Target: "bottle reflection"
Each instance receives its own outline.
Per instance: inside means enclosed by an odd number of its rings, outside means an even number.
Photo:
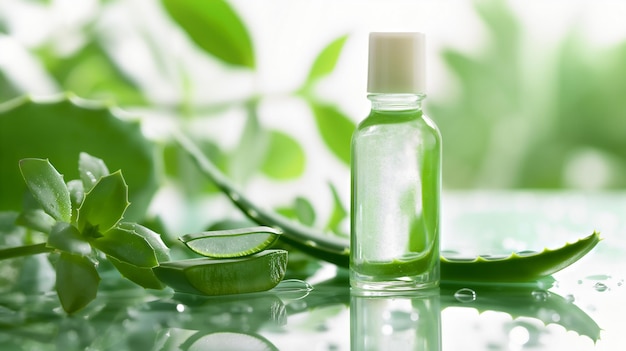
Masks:
[[[387,350],[400,351],[441,351],[441,314],[439,293],[431,296],[351,296],[350,312],[351,334],[351,351],[383,351]]]

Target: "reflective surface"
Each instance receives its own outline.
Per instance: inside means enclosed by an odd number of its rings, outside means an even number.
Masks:
[[[302,281],[285,281],[274,290],[257,294],[208,298],[162,291],[145,291],[113,277],[104,277],[97,300],[76,315],[69,317],[62,312],[55,294],[6,293],[0,294],[0,350],[11,350],[361,350],[621,350],[625,344],[626,288],[624,284],[626,261],[626,194],[586,195],[582,194],[473,193],[447,195],[444,199],[444,247],[466,254],[479,253],[501,254],[509,251],[537,250],[575,240],[597,229],[604,239],[588,256],[550,279],[516,286],[443,286],[437,294],[427,296],[363,297],[350,294],[348,272],[328,265],[308,280],[313,290]]]

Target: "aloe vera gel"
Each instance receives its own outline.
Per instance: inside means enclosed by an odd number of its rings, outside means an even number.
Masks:
[[[357,291],[407,291],[438,287],[439,282],[439,234],[441,179],[441,137],[437,127],[422,111],[422,103],[425,97],[425,69],[424,58],[425,42],[423,33],[370,33],[369,43],[368,98],[371,102],[371,112],[358,126],[352,138],[351,191],[351,238],[350,263],[351,285]]]

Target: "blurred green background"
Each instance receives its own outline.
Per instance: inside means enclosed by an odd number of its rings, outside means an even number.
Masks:
[[[169,229],[179,234],[237,217],[225,198],[200,174],[171,139],[170,131],[178,127],[194,138],[217,165],[256,201],[309,225],[323,227],[340,234],[347,232],[346,213],[349,195],[349,141],[354,126],[367,114],[370,105],[366,98],[367,35],[371,31],[424,31],[428,37],[429,87],[425,110],[438,123],[444,138],[444,189],[622,189],[626,187],[626,42],[625,5],[609,1],[548,2],[498,1],[351,1],[93,0],[3,0],[0,4],[0,103],[27,94],[44,97],[68,91],[84,98],[108,101],[141,121],[143,134],[158,145],[155,155],[159,188],[149,212],[162,218]]]

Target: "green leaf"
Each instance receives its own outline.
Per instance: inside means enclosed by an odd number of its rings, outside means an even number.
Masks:
[[[126,213],[126,219],[139,222],[143,217],[157,188],[154,145],[142,135],[139,123],[121,119],[116,116],[117,111],[104,104],[80,99],[70,95],[65,95],[54,101],[36,102],[26,96],[0,105],[0,168],[2,172],[2,180],[0,184],[0,210],[22,211],[22,200],[26,187],[17,167],[19,160],[32,157],[49,159],[56,169],[68,179],[80,179],[76,163],[81,152],[97,155],[106,161],[110,169],[122,169],[129,188],[129,198],[133,205]]]
[[[341,112],[334,106],[324,104],[310,101],[310,103],[320,133],[325,143],[332,153],[347,165],[350,165],[350,156],[351,140],[352,134],[356,126],[346,115]]]
[[[345,219],[349,212],[345,209],[337,191],[334,185],[329,183],[333,198],[333,210],[325,229],[332,231],[340,236],[349,237],[349,234],[343,233],[340,227],[341,222]]]
[[[123,105],[137,106],[146,104],[146,100],[139,85],[123,71],[122,67],[116,63],[111,54],[106,36],[92,35],[85,45],[68,55],[64,54],[59,55],[57,47],[50,43],[36,49],[35,53],[43,64],[48,74],[53,78],[64,91],[71,91],[81,96],[94,99],[114,101]]]
[[[263,163],[261,167],[263,173],[272,178],[280,180],[291,179],[299,177],[304,173],[305,165],[305,158],[304,151],[298,142],[290,136],[281,132],[273,130],[269,132],[269,146]]]
[[[118,224],[118,228],[129,231],[135,234],[144,238],[149,244],[153,249],[157,259],[159,262],[170,261],[170,250],[165,244],[162,239],[160,235],[151,230],[146,227],[136,223],[131,223],[123,222]]]
[[[44,211],[40,209],[27,209],[20,213],[16,221],[16,224],[21,225],[34,230],[44,233],[48,233],[52,230],[52,226],[56,223],[55,219],[53,218]]]
[[[310,84],[316,80],[321,78],[331,73],[334,69],[338,60],[339,56],[348,37],[347,34],[336,39],[322,50],[315,60],[312,66],[307,79],[306,84]]]
[[[91,251],[91,247],[88,242],[85,241],[76,227],[64,222],[57,222],[52,228],[48,239],[47,246],[56,249],[70,253],[84,256],[89,254]]]
[[[315,211],[311,203],[306,199],[302,197],[297,197],[294,204],[296,216],[301,223],[308,226],[312,226],[314,224],[316,216]]]
[[[70,193],[70,197],[72,205],[72,219],[71,223],[75,223],[78,212],[78,209],[81,205],[84,198],[85,193],[83,183],[80,179],[75,179],[67,182],[67,187]]]
[[[162,289],[166,286],[156,276],[152,270],[152,268],[146,268],[138,267],[134,265],[127,263],[121,261],[111,256],[107,256],[107,258],[120,273],[123,276],[133,282],[147,289]]]
[[[19,165],[23,177],[30,191],[39,204],[42,206],[43,210],[55,219],[59,221],[69,222],[71,218],[71,204],[69,192],[63,180],[63,176],[53,167],[48,160],[31,158],[20,160]]]
[[[156,255],[155,250],[144,237],[132,231],[127,230],[115,227],[104,233],[102,237],[97,238],[91,241],[92,246],[109,256],[113,257],[125,263],[144,268],[150,268],[158,265],[158,261]]]
[[[78,228],[85,236],[86,232],[94,231],[101,234],[107,231],[122,219],[125,211],[129,204],[128,199],[128,188],[120,170],[101,178],[91,190],[86,194],[81,206],[78,210],[78,216],[77,220]]]
[[[169,14],[198,46],[211,55],[229,64],[251,68],[255,68],[255,61],[251,38],[243,22],[231,6],[225,0],[162,0],[163,5]]]
[[[236,183],[245,183],[262,165],[268,152],[269,136],[267,130],[263,129],[259,120],[257,104],[253,102],[246,106],[247,117],[246,122],[237,147],[229,157],[228,169],[230,174]]]
[[[63,308],[68,313],[72,313],[81,309],[95,299],[97,292],[100,278],[93,262],[84,256],[62,253],[56,265],[56,290]]]
[[[84,192],[88,192],[97,182],[100,178],[109,175],[109,171],[103,160],[102,160],[82,151],[79,155],[79,169],[80,177],[83,183]]]

